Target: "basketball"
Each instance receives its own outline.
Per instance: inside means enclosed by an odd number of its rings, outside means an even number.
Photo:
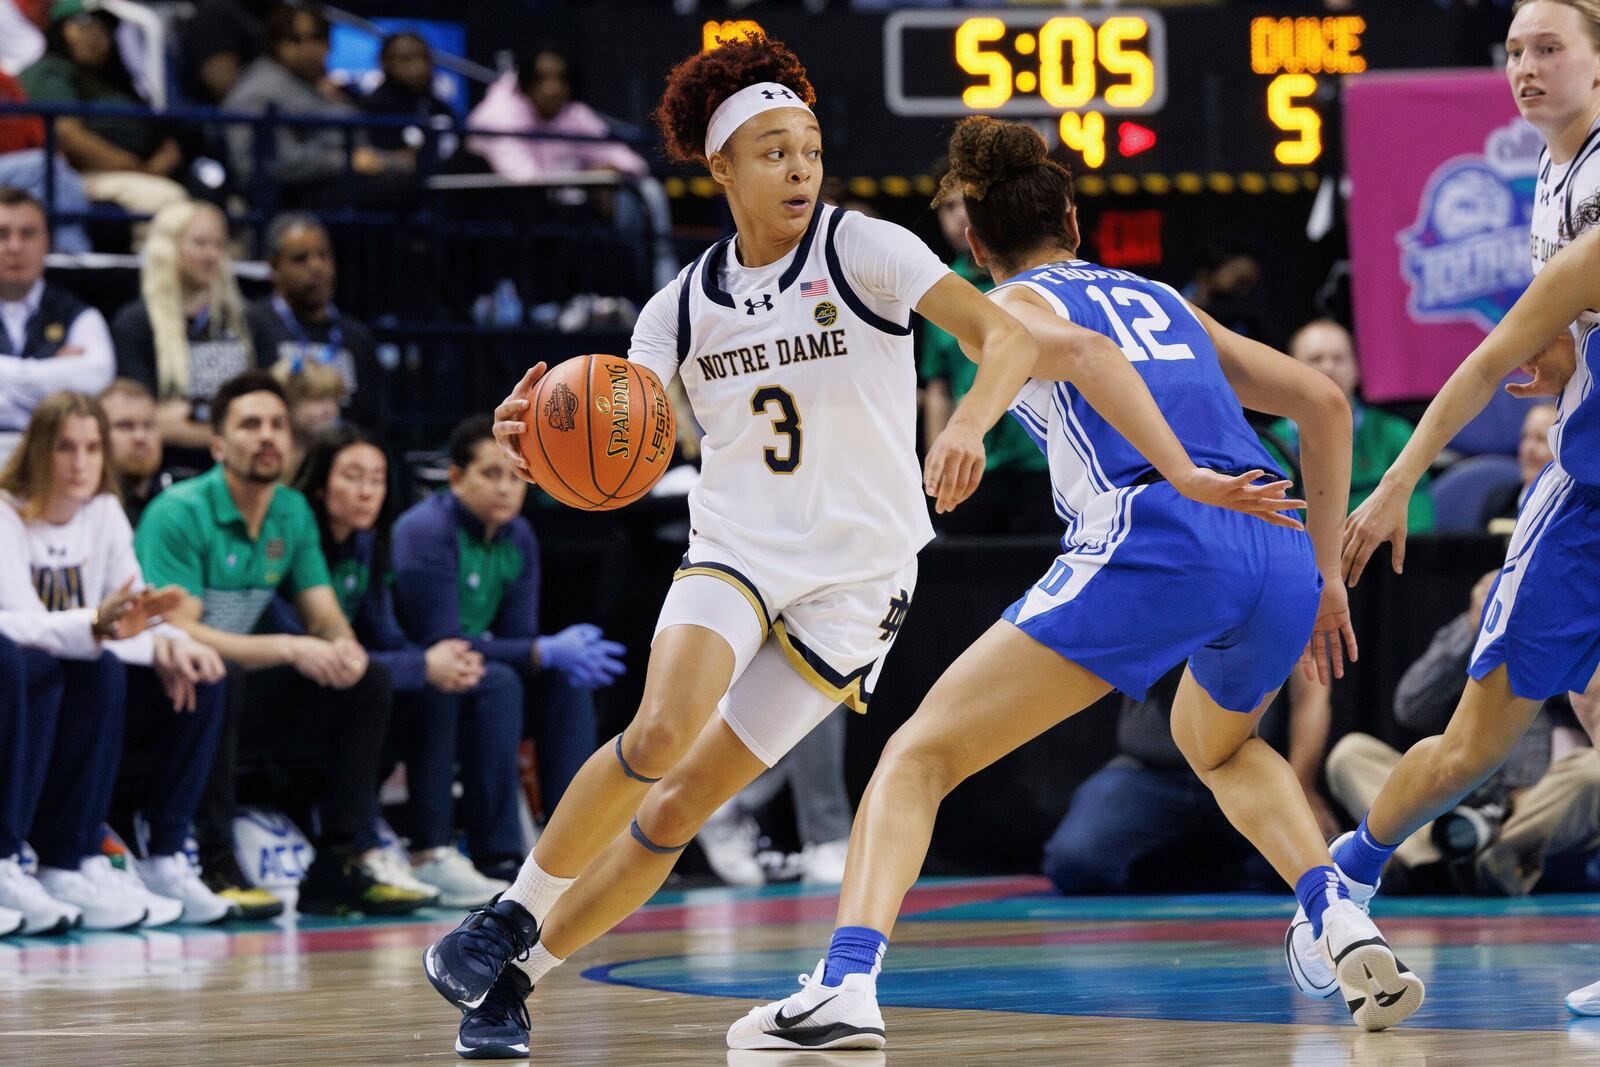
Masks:
[[[571,358],[548,371],[537,383],[524,418],[528,428],[520,439],[522,454],[537,485],[557,500],[571,507],[591,511],[611,510],[632,503],[650,490],[669,466],[675,443],[675,419],[664,387],[654,372],[613,355],[595,354]]]

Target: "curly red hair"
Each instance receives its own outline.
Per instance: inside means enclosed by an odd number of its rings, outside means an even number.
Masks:
[[[817,96],[798,57],[781,42],[751,33],[739,40],[727,41],[714,50],[693,55],[676,65],[669,73],[663,98],[654,115],[671,160],[705,162],[704,143],[711,116],[719,105],[740,89],[761,82],[776,82],[795,92],[810,107]]]

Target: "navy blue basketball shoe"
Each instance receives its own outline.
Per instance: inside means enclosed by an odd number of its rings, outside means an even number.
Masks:
[[[508,900],[497,900],[471,912],[459,926],[427,949],[424,954],[425,972],[431,984],[444,998],[464,1013],[481,1005],[509,961],[515,958],[526,958],[528,951],[538,940],[538,928],[531,914],[518,903]]]
[[[522,1058],[529,1056],[530,1022],[526,1001],[534,987],[526,974],[517,966],[509,965],[504,968],[479,1006],[467,1012],[460,1022],[455,1050],[460,1057],[471,1059],[499,1059]]]

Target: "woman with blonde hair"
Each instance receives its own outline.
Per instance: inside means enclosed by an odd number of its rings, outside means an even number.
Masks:
[[[38,933],[80,920],[86,928],[115,929],[175,922],[212,923],[229,916],[232,905],[203,886],[183,846],[221,734],[224,666],[219,654],[158,619],[186,597],[179,588],[146,589],[107,460],[109,428],[99,403],[83,394],[61,391],[42,400],[0,479],[0,633],[8,643],[54,656],[63,686],[59,704],[29,703],[26,716],[0,720],[0,903],[23,913]],[[101,853],[101,836],[122,759],[124,738],[155,758],[142,806],[150,827],[148,858],[134,870],[116,871]],[[37,880],[21,870],[22,839],[29,839],[40,860]]]
[[[153,217],[145,243],[140,297],[124,306],[114,318],[112,328],[120,376],[143,383],[158,399],[157,425],[170,463],[202,469],[209,466],[209,402],[220,384],[255,364],[242,298],[228,252],[228,225],[222,211],[208,202],[187,200],[164,207]]]

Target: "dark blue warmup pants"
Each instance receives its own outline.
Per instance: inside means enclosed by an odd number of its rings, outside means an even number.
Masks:
[[[413,852],[450,844],[453,808],[451,789],[459,760],[463,790],[463,815],[470,853],[481,862],[522,854],[517,801],[518,788],[517,747],[522,735],[524,688],[518,672],[504,663],[488,662],[480,685],[464,693],[447,694],[430,687],[397,695],[397,722],[392,732],[396,755],[405,762],[409,799],[405,814]]]
[[[184,850],[186,839],[208,777],[224,723],[226,682],[198,685],[194,712],[175,711],[153,668],[132,666],[127,669],[128,689],[125,751],[150,770],[141,806],[150,828],[148,855],[170,855]]]

